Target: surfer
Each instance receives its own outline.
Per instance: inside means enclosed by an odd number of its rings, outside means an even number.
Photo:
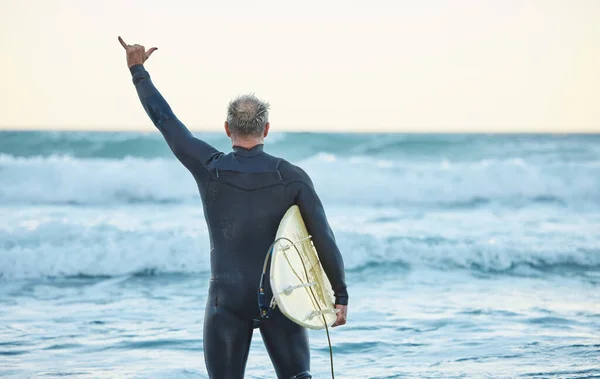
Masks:
[[[268,319],[261,319],[256,299],[257,290],[265,254],[273,241],[280,221],[288,208],[295,204],[299,207],[308,231],[312,236],[324,270],[331,282],[335,297],[335,307],[339,310],[334,326],[344,325],[346,321],[348,297],[345,281],[343,261],[321,203],[310,178],[302,169],[280,158],[267,154],[263,149],[264,138],[269,133],[268,111],[269,105],[252,95],[239,96],[229,104],[224,128],[232,143],[233,152],[226,154],[197,138],[178,120],[165,100],[153,84],[143,64],[157,48],[147,50],[141,45],[128,45],[119,36],[119,41],[126,51],[127,63],[140,100],[149,117],[162,134],[174,154],[191,173],[197,182],[209,231],[211,248],[211,276],[204,322],[204,355],[209,376],[214,379],[228,379],[243,378],[253,330],[258,327],[279,379],[311,379],[309,343],[306,330],[285,317],[277,308]]]

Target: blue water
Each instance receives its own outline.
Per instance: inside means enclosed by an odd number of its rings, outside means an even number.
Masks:
[[[337,378],[449,378],[468,377],[583,378],[600,377],[600,135],[447,135],[301,134],[273,133],[267,140],[267,150],[307,169],[320,195],[344,256],[351,299],[347,326],[331,331]],[[208,238],[196,185],[187,171],[173,158],[159,134],[150,133],[0,132],[0,376],[12,378],[46,377],[117,378],[206,378],[202,347],[202,321],[208,281]],[[246,378],[274,378],[274,374],[259,333],[254,335]],[[314,378],[328,378],[328,349],[324,332],[310,332]],[[219,134],[198,134],[221,149],[229,150],[227,138]]]

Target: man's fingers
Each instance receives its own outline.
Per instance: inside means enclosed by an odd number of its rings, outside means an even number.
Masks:
[[[337,313],[336,321],[335,322],[332,326],[333,327],[341,326],[346,324],[347,312],[347,306],[343,305],[336,304],[335,306]]]
[[[332,326],[333,327],[335,327],[339,325],[340,319],[340,314],[338,313],[336,317],[336,319]]]
[[[149,49],[145,54],[146,59],[148,59],[152,53],[158,49],[157,47],[153,47]]]
[[[119,35],[118,39],[120,43],[123,47],[123,48],[127,50],[128,48],[128,46],[120,36]]]
[[[346,321],[345,315],[340,312],[339,314],[338,312],[337,318],[335,322],[332,326],[333,327],[335,327],[343,325],[347,322]]]

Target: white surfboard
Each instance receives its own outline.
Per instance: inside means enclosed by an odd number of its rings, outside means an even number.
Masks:
[[[283,314],[301,326],[312,329],[323,329],[326,325],[332,325],[336,319],[333,290],[318,258],[317,252],[307,231],[298,206],[294,205],[288,209],[281,221],[278,230],[271,260],[270,279],[271,286],[276,303]]]

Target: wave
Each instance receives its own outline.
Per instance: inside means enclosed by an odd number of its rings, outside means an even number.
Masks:
[[[529,160],[546,161],[580,162],[597,159],[600,155],[600,135],[486,135],[464,134],[394,134],[312,133],[284,133],[275,131],[268,136],[266,143],[270,152],[293,160],[297,160],[323,152],[340,156],[366,156],[380,158],[434,160],[447,159],[453,161],[477,161],[485,159],[501,159],[507,156],[519,156]],[[16,157],[46,157],[55,155],[82,158],[122,159],[127,157],[148,158],[168,158],[171,154],[161,135],[153,128],[148,132],[103,132],[41,131],[20,132],[16,131],[0,131],[0,153]],[[223,133],[194,133],[222,151],[230,151],[230,142]]]
[[[431,237],[390,236],[383,238],[377,238],[371,235],[358,233],[343,233],[339,239],[342,251],[354,251],[350,255],[345,257],[349,270],[353,272],[406,269],[423,266],[444,270],[464,269],[487,273],[513,273],[525,275],[537,275],[541,273],[571,273],[593,271],[600,271],[600,251],[597,239],[568,248],[563,247],[542,237],[534,243],[520,239],[511,239],[503,242],[490,238],[469,239],[464,237],[459,239],[452,239],[439,236]]]
[[[441,208],[473,208],[496,205],[517,207],[539,205],[559,207],[574,206],[600,206],[600,160],[584,163],[530,163],[519,157],[471,162],[390,160],[363,156],[338,156],[326,153],[321,153],[296,162],[310,174],[323,201],[329,204],[358,204],[374,206],[431,206]],[[81,205],[197,203],[199,198],[194,180],[187,170],[173,158],[156,158],[148,159],[129,157],[120,160],[106,159],[83,159],[66,156],[31,157],[16,157],[0,154],[0,204],[58,204]]]
[[[177,223],[167,227],[156,221],[149,226],[144,222],[138,224],[125,222],[119,224],[83,217],[45,220],[39,217],[35,224],[7,226],[0,229],[0,279],[11,280],[56,277],[79,278],[106,278],[125,275],[142,276],[207,273],[210,268],[208,237],[205,227],[185,230]],[[586,274],[590,272],[600,272],[600,251],[598,237],[569,244],[541,238],[532,246],[531,240],[492,241],[486,238],[470,239],[453,239],[435,235],[424,238],[396,235],[383,237],[348,230],[337,232],[337,238],[348,272],[360,278],[365,273],[365,280],[381,272],[430,268],[444,271],[465,269],[480,273],[515,273],[521,275],[543,275],[548,273]],[[195,216],[196,227],[200,217]]]
[[[0,203],[9,204],[49,204],[94,205],[133,203],[177,203],[200,199],[199,198],[193,179],[183,166],[173,159],[154,159],[126,158],[122,160],[98,159],[78,159],[66,156],[60,156],[17,158],[0,154]]]
[[[209,250],[207,245],[208,237],[179,230],[154,228],[134,229],[102,222],[96,223],[88,220],[84,223],[66,218],[60,221],[42,221],[10,230],[0,230],[0,253],[2,260],[0,267],[0,278],[13,279],[56,277],[107,277],[156,273],[183,272],[195,273],[209,271]]]

